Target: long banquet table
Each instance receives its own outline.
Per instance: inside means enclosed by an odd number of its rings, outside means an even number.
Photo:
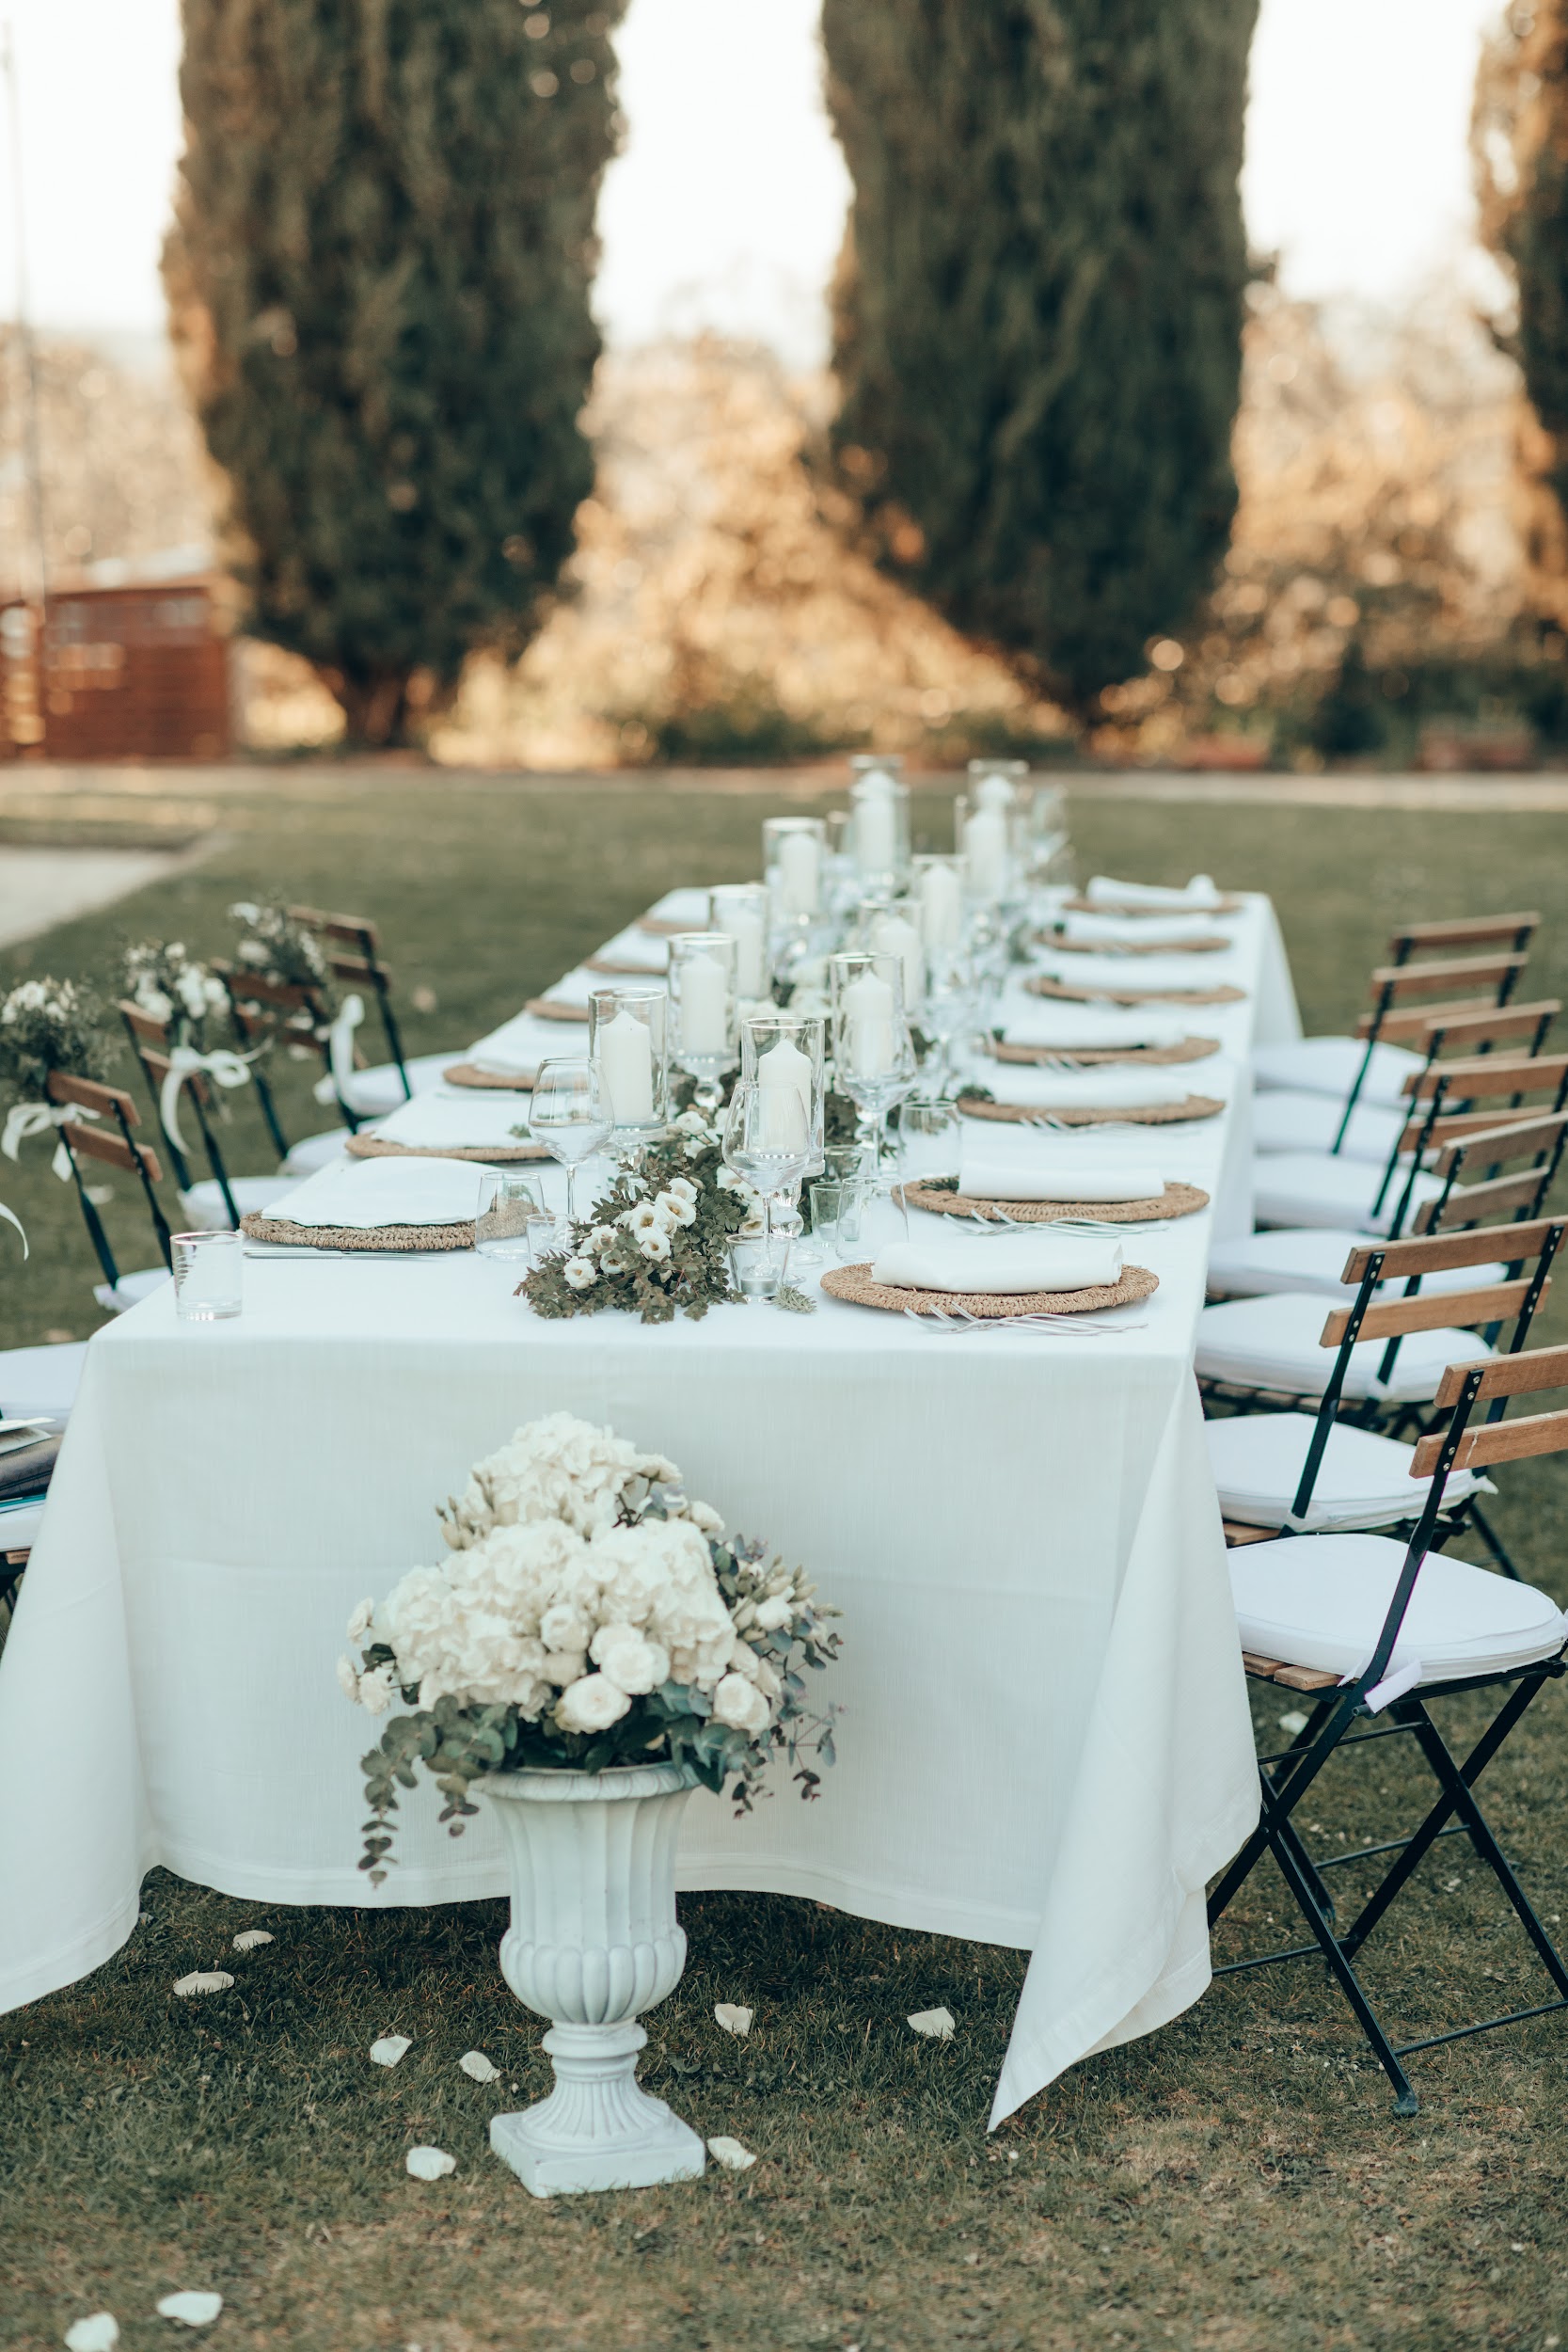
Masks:
[[[1026,1948],[1032,1956],[992,2112],[998,2122],[1081,2057],[1151,2030],[1194,2002],[1210,1980],[1203,1889],[1255,1820],[1257,1778],[1222,1539],[1190,1363],[1211,1232],[1248,1223],[1248,1048],[1298,1030],[1274,911],[1251,898],[1206,975],[1242,986],[1243,1001],[1190,1014],[1224,1053],[1192,1068],[1195,1087],[1229,1097],[1223,1117],[1180,1128],[1121,1131],[1138,1155],[1212,1192],[1215,1208],[1127,1243],[1161,1286],[1110,1335],[1006,1331],[945,1338],[821,1295],[815,1317],[738,1306],[652,1329],[613,1312],[545,1325],[513,1295],[514,1269],[475,1258],[249,1258],[240,1320],[182,1327],[166,1287],[96,1336],[0,1672],[0,2008],[17,2007],[86,1976],[135,1931],[142,1875],[156,1865],[229,1894],[268,1903],[363,1903],[358,1761],[370,1726],[340,1695],[333,1670],[350,1610],[442,1551],[433,1508],[522,1421],[564,1407],[670,1454],[731,1523],[801,1559],[844,1613],[839,1762],[810,1806],[785,1788],[745,1820],[700,1791],[688,1809],[681,1884],[799,1894],[884,1923]],[[498,1895],[506,1876],[488,1810],[454,1843],[427,1790],[403,1801],[398,1864],[379,1900],[408,1905]]]

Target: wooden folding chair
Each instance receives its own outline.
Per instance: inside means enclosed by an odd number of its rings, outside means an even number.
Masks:
[[[1436,1396],[1451,1362],[1475,1359],[1475,1328],[1485,1327],[1487,1349],[1497,1350],[1504,1323],[1513,1323],[1507,1352],[1521,1351],[1551,1279],[1551,1265],[1568,1228],[1568,1219],[1543,1217],[1527,1224],[1463,1231],[1398,1243],[1372,1242],[1352,1250],[1342,1272],[1349,1300],[1330,1311],[1318,1334],[1318,1350],[1334,1350],[1332,1364],[1315,1384],[1304,1354],[1322,1304],[1308,1295],[1280,1297],[1274,1320],[1256,1311],[1271,1301],[1241,1302],[1251,1315],[1231,1314],[1219,1338],[1200,1330],[1196,1359],[1201,1380],[1226,1346],[1239,1372],[1249,1349],[1260,1379],[1240,1388],[1254,1408],[1207,1422],[1206,1438],[1228,1541],[1250,1544],[1282,1534],[1398,1526],[1415,1515],[1408,1482],[1413,1447],[1403,1441],[1401,1422]],[[1422,1294],[1422,1283],[1435,1273],[1473,1270],[1472,1287]],[[1472,1503],[1474,1481],[1461,1481],[1449,1495],[1449,1511]],[[1413,1361],[1400,1359],[1412,1336],[1420,1342]],[[1376,1426],[1392,1410],[1396,1419],[1386,1431]],[[1402,1295],[1387,1295],[1402,1280]]]
[[[395,1069],[404,1100],[412,1100],[413,1091],[392,1001],[390,971],[380,955],[377,927],[368,918],[325,912],[303,906],[290,906],[286,911],[291,920],[312,931],[325,943],[332,976],[353,988],[368,991],[374,999],[391,1066]]]
[[[1442,1148],[1508,1128],[1526,1116],[1527,1097],[1544,1098],[1528,1107],[1533,1116],[1553,1116],[1568,1105],[1568,1054],[1490,1053],[1449,1061],[1434,1061],[1411,1084],[1412,1114],[1390,1154],[1374,1205],[1375,1217],[1392,1188],[1402,1184],[1389,1231],[1396,1235],[1405,1231],[1418,1205],[1417,1178]]]
[[[330,1047],[331,1015],[318,991],[307,984],[279,982],[259,977],[241,966],[220,961],[213,965],[229,993],[234,1034],[242,1050],[281,1046],[305,1049],[320,1059],[328,1100],[337,1105],[344,1128],[355,1133],[363,1120],[343,1099],[333,1072]],[[263,1120],[281,1160],[290,1151],[265,1067],[264,1050],[252,1064],[252,1076]]]
[[[73,1105],[114,1123],[112,1129],[69,1119],[55,1132],[68,1160],[81,1212],[105,1283],[97,1293],[103,1304],[118,1307],[130,1303],[148,1283],[150,1276],[122,1277],[82,1171],[83,1159],[97,1161],[137,1177],[166,1272],[172,1266],[170,1231],[154,1188],[164,1174],[153,1148],[137,1142],[130,1131],[141,1123],[132,1096],[120,1089],[57,1071],[45,1081],[46,1099],[58,1106]]]
[[[1310,1712],[1289,1748],[1259,1757],[1261,1820],[1209,1898],[1210,1926],[1217,1924],[1265,1852],[1272,1854],[1310,1931],[1310,1941],[1226,1963],[1216,1977],[1314,1955],[1324,1959],[1390,2082],[1399,2114],[1415,2114],[1418,2103],[1402,2061],[1414,2053],[1568,2008],[1568,1972],[1479,1805],[1474,1787],[1546,1681],[1562,1675],[1568,1623],[1548,1596],[1433,1549],[1449,1481],[1498,1463],[1568,1450],[1568,1411],[1475,1424],[1476,1408],[1568,1385],[1568,1348],[1559,1347],[1449,1368],[1435,1400],[1449,1422],[1416,1447],[1411,1475],[1429,1481],[1424,1505],[1405,1547],[1373,1534],[1325,1534],[1253,1546],[1230,1555],[1244,1665],[1250,1676],[1307,1694]],[[1396,2043],[1388,2038],[1355,1968],[1356,1957],[1437,1840],[1461,1834],[1499,1884],[1553,1986],[1555,1998]],[[1372,1739],[1412,1737],[1436,1783],[1437,1796],[1413,1832],[1342,1853],[1314,1857],[1296,1823],[1304,1802],[1335,1754]],[[1449,1749],[1430,1712],[1430,1702],[1488,1692],[1506,1693],[1484,1731],[1462,1757]],[[1339,1929],[1327,1872],[1395,1857],[1347,1928]]]

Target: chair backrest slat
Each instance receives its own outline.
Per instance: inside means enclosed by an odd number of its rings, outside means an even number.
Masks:
[[[1437,1005],[1419,1003],[1404,1006],[1391,1005],[1380,1014],[1374,1009],[1362,1013],[1356,1022],[1355,1036],[1364,1041],[1375,1026],[1380,1039],[1390,1043],[1405,1040],[1424,1049],[1428,1030],[1446,1022],[1491,1014],[1498,1010],[1495,990],[1484,994],[1471,995]]]
[[[1544,1217],[1500,1230],[1472,1232],[1434,1238],[1368,1244],[1350,1252],[1341,1279],[1349,1285],[1361,1282],[1376,1256],[1382,1260],[1380,1280],[1385,1282],[1495,1261],[1501,1255],[1517,1260],[1533,1259],[1544,1248],[1561,1220]]]
[[[1522,1050],[1532,1056],[1541,1050],[1541,1042],[1561,1009],[1560,1000],[1544,999],[1481,1010],[1433,1014],[1428,1008],[1424,1030],[1418,1036],[1420,1049],[1430,1054],[1446,1052],[1455,1057],[1509,1039],[1529,1039],[1531,1043]]]
[[[1503,1176],[1455,1188],[1446,1198],[1428,1201],[1418,1213],[1413,1224],[1418,1234],[1443,1235],[1535,1204],[1541,1192],[1544,1169],[1528,1169],[1517,1174]],[[1507,1228],[1494,1231],[1491,1237],[1497,1247],[1506,1240]]]
[[[1389,936],[1389,954],[1397,959],[1402,951],[1407,953],[1513,941],[1522,947],[1540,925],[1541,914],[1534,911],[1488,916],[1449,918],[1404,925]]]
[[[1424,1330],[1500,1322],[1519,1311],[1533,1288],[1533,1278],[1524,1277],[1514,1280],[1489,1284],[1470,1290],[1427,1294],[1368,1306],[1356,1334],[1361,1341],[1386,1339]],[[1324,1325],[1320,1344],[1338,1348],[1352,1325],[1352,1309],[1332,1309]],[[1539,1291],[1543,1297],[1552,1285],[1548,1276]]]
[[[330,960],[330,969],[335,977],[354,984],[378,989],[388,984],[391,977],[390,968],[379,961],[372,962],[357,957],[333,956]]]
[[[1446,1100],[1462,1101],[1481,1096],[1550,1090],[1561,1085],[1568,1073],[1568,1054],[1528,1055],[1510,1052],[1436,1062],[1421,1073],[1412,1073],[1402,1089],[1418,1100],[1428,1100],[1442,1090]]]
[[[123,1090],[60,1071],[49,1074],[45,1089],[49,1100],[57,1104],[71,1104],[107,1117],[121,1117],[131,1127],[140,1124],[139,1117],[133,1098]]]
[[[1475,1364],[1449,1366],[1443,1376],[1433,1403],[1438,1409],[1449,1410],[1458,1403],[1468,1375],[1480,1369],[1481,1376],[1476,1401],[1482,1402],[1500,1396],[1526,1394],[1568,1386],[1568,1345],[1557,1345],[1493,1359],[1479,1367]]]
[[[1507,1130],[1529,1105],[1509,1104],[1491,1109],[1434,1115],[1431,1112],[1408,1121],[1401,1133],[1398,1149],[1400,1153],[1420,1151],[1424,1153],[1458,1143],[1469,1143]]]
[[[1486,1132],[1485,1164],[1493,1165],[1553,1151],[1568,1126],[1568,1111],[1534,1112],[1526,1110]],[[1442,1151],[1435,1164],[1435,1172],[1442,1177],[1461,1172],[1467,1156],[1476,1149],[1477,1137],[1461,1138]]]
[[[129,1143],[119,1134],[70,1120],[63,1124],[60,1135],[76,1153],[109,1165],[124,1172],[138,1174],[144,1169],[149,1180],[155,1184],[162,1181],[162,1169],[154,1151],[149,1146]]]
[[[1519,953],[1374,968],[1370,980],[1373,995],[1386,995],[1390,1003],[1400,1003],[1449,989],[1473,990],[1499,988],[1511,982],[1526,967],[1528,958]]]
[[[1460,1438],[1451,1467],[1456,1471],[1568,1450],[1568,1409],[1473,1426]],[[1436,1467],[1444,1440],[1440,1433],[1424,1438],[1418,1443],[1412,1464],[1411,1476],[1430,1476]]]
[[[376,959],[379,941],[376,926],[371,919],[296,905],[286,908],[288,917],[307,929],[356,946],[368,958]]]
[[[214,965],[233,996],[243,1003],[270,1006],[282,1009],[319,1014],[320,1007],[316,992],[304,984],[280,982],[251,972],[243,967],[220,963]]]

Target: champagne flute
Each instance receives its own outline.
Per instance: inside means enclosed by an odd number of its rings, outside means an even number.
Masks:
[[[815,1148],[807,1106],[794,1087],[767,1088],[754,1081],[742,1080],[735,1086],[726,1117],[722,1152],[725,1163],[764,1197],[764,1235],[772,1255],[774,1205],[802,1181],[812,1165]]]
[[[546,1057],[538,1070],[529,1111],[529,1131],[567,1170],[567,1226],[577,1223],[576,1182],[578,1164],[603,1147],[613,1131],[613,1108],[597,1066],[586,1057]]]

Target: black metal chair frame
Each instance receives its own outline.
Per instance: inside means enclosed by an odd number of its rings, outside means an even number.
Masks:
[[[109,1240],[85,1182],[79,1157],[79,1142],[91,1157],[92,1132],[84,1125],[76,1136],[70,1121],[57,1130],[58,1142],[67,1156],[83,1216],[100,1267],[110,1289],[118,1289],[121,1277]],[[94,1090],[109,1097],[109,1107],[142,1188],[157,1244],[166,1267],[172,1268],[171,1232],[155,1191],[153,1175],[149,1172],[147,1150],[136,1142],[130,1130],[135,1117],[133,1105],[130,1119],[119,1089],[94,1086]],[[57,1085],[71,1083],[70,1073],[55,1073],[48,1082],[49,1100],[61,1104],[74,1098],[55,1091]],[[98,1107],[89,1103],[78,1107]]]
[[[1348,1094],[1340,1122],[1330,1151],[1337,1154],[1342,1146],[1370,1072],[1384,1025],[1399,1000],[1402,979],[1409,971],[1418,946],[1433,944],[1430,926],[1396,935],[1390,940],[1389,963],[1374,969],[1375,996],[1366,1021],[1365,1051]],[[1512,969],[1504,971],[1497,984],[1496,1006],[1499,1009],[1507,1005],[1523,969],[1530,941],[1539,923],[1539,914],[1522,915],[1506,937],[1510,955],[1518,960]],[[1454,964],[1449,970],[1456,974],[1462,967]],[[1477,926],[1483,935],[1485,926]]]
[[[164,1029],[166,1043],[166,1027],[135,1009],[121,1002],[119,1011],[145,1082],[177,1186],[182,1194],[192,1188],[189,1162],[163,1119],[161,1074],[154,1062],[162,1059],[166,1070],[166,1057],[149,1055],[146,1039],[136,1025],[139,1020]],[[183,1088],[195,1113],[209,1170],[219,1190],[231,1230],[238,1230],[240,1219],[227,1168],[210,1120],[206,1089],[199,1073],[193,1073]]]
[[[1267,1851],[1272,1854],[1313,1936],[1309,1942],[1224,1964],[1213,1972],[1217,1978],[1314,1955],[1323,1957],[1394,2089],[1396,2113],[1413,2116],[1419,2104],[1401,2060],[1418,2052],[1568,2008],[1568,1971],[1473,1795],[1475,1784],[1542,1688],[1566,1671],[1562,1654],[1508,1672],[1460,1677],[1395,1696],[1386,1704],[1391,1723],[1368,1731],[1352,1730],[1383,1711],[1382,1684],[1442,1513],[1444,1492],[1488,1367],[1469,1367],[1372,1656],[1361,1672],[1323,1695],[1288,1749],[1259,1757],[1260,1823],[1214,1886],[1207,1910],[1212,1930]],[[1354,1969],[1354,1958],[1438,1837],[1467,1834],[1478,1859],[1493,1870],[1557,1990],[1555,1999],[1396,2044],[1388,2038]],[[1315,1861],[1295,1826],[1294,1816],[1325,1766],[1339,1749],[1401,1735],[1415,1738],[1439,1788],[1439,1796],[1412,1834]],[[1429,1712],[1428,1702],[1486,1690],[1511,1692],[1488,1727],[1461,1760],[1451,1752]],[[1336,1907],[1323,1873],[1386,1854],[1397,1857],[1347,1929],[1336,1928]]]
[[[303,906],[291,906],[287,911],[291,918],[327,940],[330,967],[336,978],[369,989],[375,997],[379,1020],[389,1058],[397,1070],[406,1101],[414,1099],[399,1028],[392,1004],[390,972],[380,957],[378,935],[374,924],[364,918],[334,914]],[[330,943],[340,942],[356,948],[354,956],[331,955]]]

